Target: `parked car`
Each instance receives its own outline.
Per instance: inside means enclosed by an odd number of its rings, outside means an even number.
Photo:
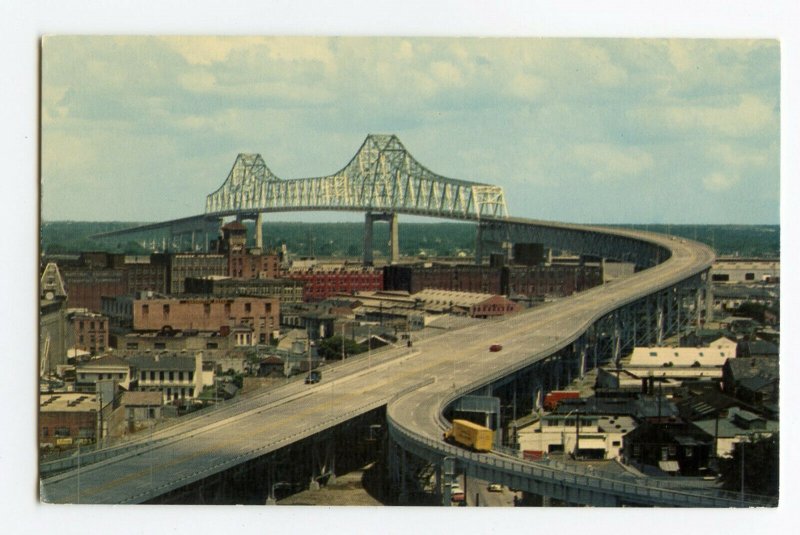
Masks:
[[[502,485],[496,483],[492,483],[487,486],[489,492],[502,492]]]

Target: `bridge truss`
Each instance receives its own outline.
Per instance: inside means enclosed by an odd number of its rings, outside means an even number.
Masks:
[[[259,154],[239,154],[227,178],[221,187],[207,197],[205,211],[206,216],[240,215],[274,211],[309,210],[340,210],[400,213],[465,220],[479,220],[483,218],[503,218],[508,216],[503,189],[498,186],[448,178],[433,173],[414,159],[395,135],[372,135],[368,136],[356,154],[347,165],[333,175],[323,177],[283,180],[274,175]]]

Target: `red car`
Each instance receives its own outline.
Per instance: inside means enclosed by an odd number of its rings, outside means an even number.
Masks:
[[[490,346],[489,350],[492,352],[497,352],[503,349],[502,345],[498,344],[494,344]]]

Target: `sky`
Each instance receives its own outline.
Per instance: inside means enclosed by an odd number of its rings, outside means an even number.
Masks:
[[[369,133],[395,133],[416,160],[439,175],[503,186],[512,216],[582,223],[659,223],[778,224],[780,219],[780,45],[778,40],[671,39],[256,37],[49,36],[42,41],[41,112],[41,208],[43,220],[162,221],[202,213],[206,196],[222,184],[239,152],[258,152],[275,175],[287,179],[331,175],[346,165]],[[277,220],[360,220],[364,216],[327,213],[269,216]]]

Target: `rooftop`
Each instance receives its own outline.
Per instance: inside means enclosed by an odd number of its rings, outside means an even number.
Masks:
[[[128,360],[130,364],[140,370],[160,370],[195,371],[195,357],[182,355],[175,353],[162,353],[153,355],[149,354],[141,354],[132,356]]]
[[[98,407],[98,400],[96,394],[92,393],[57,393],[53,394],[40,394],[40,412],[86,412],[97,411]]]
[[[81,362],[76,365],[78,370],[97,367],[122,367],[127,368],[131,365],[129,362],[113,355],[105,355],[98,358],[92,359],[88,361]]]
[[[128,391],[123,393],[121,404],[124,406],[162,406],[162,396],[161,392]]]

